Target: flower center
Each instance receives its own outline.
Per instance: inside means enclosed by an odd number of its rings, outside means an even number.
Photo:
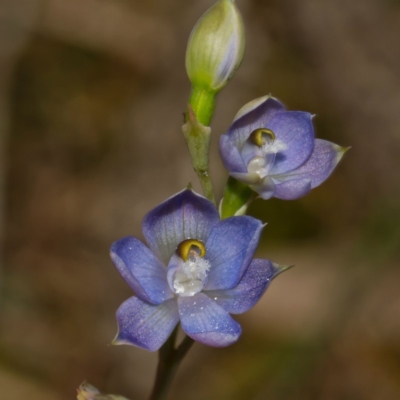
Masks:
[[[256,129],[250,134],[249,139],[251,142],[259,147],[263,147],[265,144],[270,143],[275,141],[275,135],[273,131],[269,129],[263,128],[258,128],[260,129]]]
[[[254,130],[250,135],[248,140],[259,148],[256,155],[252,158],[250,160],[247,166],[248,173],[257,173],[262,180],[268,173],[274,162],[276,154],[286,149],[287,148],[286,144],[279,140],[276,140],[276,136],[272,130],[265,128],[260,128]]]
[[[206,250],[204,244],[201,242],[197,240],[193,239],[188,239],[183,241],[178,245],[177,250],[178,255],[185,261],[186,261],[192,257],[198,256],[202,257],[206,254]]]
[[[250,134],[249,139],[251,142],[261,149],[263,155],[271,154],[275,154],[286,149],[287,148],[286,144],[279,140],[276,140],[276,136],[272,130],[265,128],[260,128],[255,130]]]
[[[210,266],[209,262],[203,258],[206,253],[205,245],[200,241],[189,239],[182,242],[178,245],[177,252],[178,256],[184,261],[178,266],[173,279],[173,288],[176,294],[186,297],[191,296],[201,291],[204,286]]]

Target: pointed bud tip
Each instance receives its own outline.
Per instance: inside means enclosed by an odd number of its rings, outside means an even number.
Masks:
[[[274,277],[285,271],[294,267],[294,265],[282,265],[276,264],[274,263],[273,265],[276,272],[275,273]]]
[[[353,147],[351,146],[347,146],[349,147],[341,147],[341,152],[344,154]]]
[[[117,334],[111,342],[110,344],[114,346],[116,346],[124,344],[122,340],[119,337],[119,331]]]
[[[338,144],[336,148],[337,154],[336,158],[337,162],[339,162],[347,151],[351,149],[351,147],[346,147],[338,146]]]

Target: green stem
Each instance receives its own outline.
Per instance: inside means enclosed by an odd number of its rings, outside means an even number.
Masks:
[[[248,186],[242,183],[231,177],[230,176],[225,187],[224,193],[221,205],[221,220],[238,214],[240,215],[245,214],[248,206],[256,197],[256,193]]]
[[[209,137],[207,140],[207,144],[204,146],[204,136],[201,135],[196,138],[192,136],[189,140],[193,142],[188,144],[189,150],[192,160],[192,164],[202,187],[204,195],[211,201],[216,204],[212,183],[209,174],[209,165],[208,161],[209,145]],[[189,103],[191,109],[188,110],[187,119],[190,120],[190,114],[192,110],[195,117],[195,120],[205,127],[209,127],[215,108],[215,100],[216,92],[200,87],[192,87]],[[192,151],[194,146],[196,149],[201,148],[201,151]]]
[[[215,106],[215,102],[216,92],[211,91],[206,89],[197,87],[193,87],[191,93],[189,102],[196,116],[198,122],[205,126],[210,126],[211,120],[214,112]]]
[[[169,389],[176,372],[182,360],[191,347],[194,341],[190,338],[186,336],[179,346],[175,349],[175,344],[178,328],[177,327],[166,342],[159,351],[159,361],[156,374],[156,377],[152,393],[149,400],[166,400],[167,398]]]
[[[206,198],[216,204],[212,183],[209,175],[208,168],[207,170],[203,170],[195,169],[195,171],[202,187],[203,192]]]

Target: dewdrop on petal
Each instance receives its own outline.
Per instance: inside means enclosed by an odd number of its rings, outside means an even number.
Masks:
[[[222,89],[227,83],[239,66],[243,58],[245,46],[245,36],[242,18],[233,0],[220,0],[205,13],[196,24],[190,36],[186,54],[186,69],[190,80],[194,88],[201,88],[215,93]]]

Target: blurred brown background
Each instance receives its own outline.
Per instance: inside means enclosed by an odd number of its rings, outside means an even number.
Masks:
[[[2,253],[0,323],[0,397],[9,400],[74,400],[76,388],[85,378],[105,392],[121,393],[133,400],[147,399],[155,370],[156,355],[129,346],[108,346],[116,331],[115,311],[121,302],[132,294],[109,261],[108,248],[113,241],[129,233],[141,237],[140,222],[144,213],[192,181],[198,189],[181,134],[182,116],[190,89],[184,67],[185,43],[195,22],[214,1],[173,0],[0,0],[0,185]],[[247,101],[271,92],[292,109],[306,110],[319,115],[315,120],[317,135],[351,148],[331,179],[302,200],[256,202],[250,212],[268,223],[258,254],[282,264],[296,264],[295,268],[277,278],[256,308],[238,318],[245,328],[241,341],[223,351],[195,345],[179,372],[170,398],[177,400],[383,399],[400,399],[400,176],[400,0],[238,0],[248,33],[245,60],[232,82],[220,93],[213,125],[212,174],[219,196],[226,177],[217,153],[217,137],[227,129],[236,111]]]

